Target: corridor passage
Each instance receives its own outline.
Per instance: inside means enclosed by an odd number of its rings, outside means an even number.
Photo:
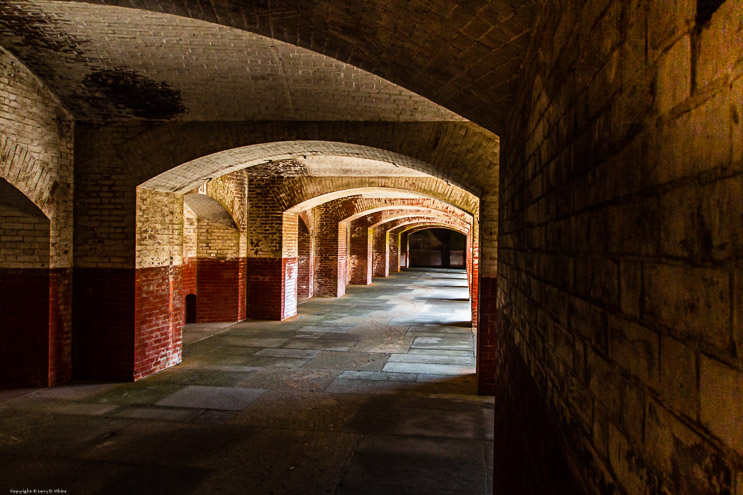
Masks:
[[[64,490],[71,494],[84,493],[395,494],[492,493],[493,398],[476,396],[474,347],[465,271],[448,269],[432,270],[412,269],[366,286],[350,286],[345,298],[314,298],[299,305],[299,316],[283,322],[248,321],[235,324],[189,324],[184,333],[183,363],[136,383],[102,384],[74,383],[54,388],[0,392],[0,493],[25,489]]]

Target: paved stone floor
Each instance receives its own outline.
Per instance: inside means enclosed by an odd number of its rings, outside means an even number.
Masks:
[[[188,325],[184,335],[184,363],[137,383],[101,384],[76,383],[49,389],[0,391],[0,495],[21,489],[64,490],[68,493],[143,494],[227,493],[246,494],[395,494],[492,493],[493,398],[476,396],[475,367],[466,278],[461,270],[409,270],[365,287],[351,286],[342,299],[312,299],[299,306],[299,316],[284,322],[243,322],[231,325]]]

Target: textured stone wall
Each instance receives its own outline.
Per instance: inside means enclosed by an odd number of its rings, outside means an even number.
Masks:
[[[506,447],[530,446],[524,457],[533,465],[558,465],[562,452],[592,493],[739,493],[743,488],[743,361],[741,357],[741,258],[743,242],[743,64],[742,2],[668,2],[652,0],[624,2],[546,2],[523,71],[523,81],[504,145],[500,180],[497,290],[489,278],[482,288],[482,320],[495,314],[490,294],[497,294],[499,368],[496,379],[497,401],[511,412],[497,415],[498,435]],[[527,440],[508,438],[507,429],[533,431]],[[542,447],[553,432],[560,448]],[[482,209],[485,227],[490,214],[486,198]],[[488,250],[482,264],[490,277]]]

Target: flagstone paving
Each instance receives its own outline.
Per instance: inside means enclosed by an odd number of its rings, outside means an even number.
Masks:
[[[0,391],[0,493],[26,489],[63,490],[69,493],[403,494],[480,494],[492,491],[493,398],[476,396],[474,340],[470,324],[467,282],[464,271],[411,269],[364,287],[350,286],[344,298],[311,299],[299,305],[299,316],[283,322],[247,321],[234,324],[188,325],[184,331],[183,363],[136,383],[73,383],[48,389]]]

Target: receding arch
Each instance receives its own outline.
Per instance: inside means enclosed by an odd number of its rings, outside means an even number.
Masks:
[[[233,217],[219,201],[204,194],[186,194],[184,198],[183,269],[184,292],[188,294],[192,293],[196,296],[195,323],[234,321],[244,318],[245,304],[240,287],[240,232]]]
[[[366,160],[385,165],[390,171],[411,170],[411,178],[400,174],[390,175],[380,171],[380,177],[387,178],[374,181],[367,177],[359,177],[354,180],[362,186],[365,179],[372,188],[377,184],[406,184],[399,189],[420,190],[428,195],[460,204],[471,212],[476,202],[475,194],[470,188],[457,184],[452,180],[440,179],[441,171],[438,166],[422,159],[383,148],[345,142],[314,140],[286,140],[245,145],[200,155],[197,149],[191,153],[196,156],[179,163],[170,155],[159,160],[152,156],[146,157],[140,156],[140,149],[132,149],[130,161],[140,160],[141,187],[163,191],[184,193],[209,180],[249,167],[277,164],[289,160],[300,161],[322,157]],[[421,189],[421,176],[417,172],[429,175],[431,184]],[[149,160],[150,164],[149,170],[142,168]],[[178,142],[183,146],[188,146],[188,142]],[[294,181],[302,180],[300,175]],[[197,144],[199,138],[193,137]]]
[[[213,178],[249,166],[289,159],[321,155],[364,158],[388,163],[390,167],[399,166],[426,173],[479,196],[484,185],[482,167],[497,171],[499,145],[497,137],[473,124],[456,122],[434,123],[362,123],[347,125],[335,123],[273,123],[269,126],[252,123],[220,123],[195,122],[162,124],[133,138],[117,148],[138,184],[170,192],[185,191],[208,178]],[[441,135],[461,135],[463,142],[473,141],[473,149],[439,143]],[[177,172],[167,173],[177,168]]]
[[[220,225],[233,229],[237,229],[237,223],[230,213],[220,202],[213,198],[204,194],[193,193],[184,195],[184,204],[190,208],[199,220],[211,223],[211,224]]]
[[[396,213],[403,211],[411,215],[417,212],[438,213],[450,216],[454,218],[458,218],[464,222],[468,223],[472,223],[472,216],[464,212],[459,211],[455,209],[443,207],[434,203],[429,205],[423,204],[401,204],[392,204],[379,206],[375,206],[353,213],[342,220],[346,222],[351,222],[372,214],[382,212],[388,211]]]

